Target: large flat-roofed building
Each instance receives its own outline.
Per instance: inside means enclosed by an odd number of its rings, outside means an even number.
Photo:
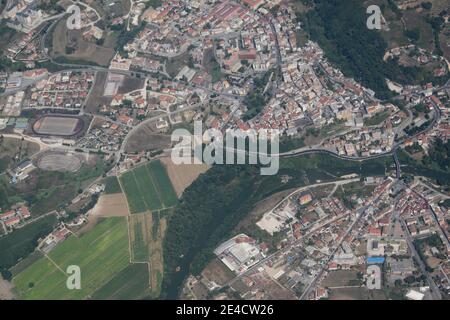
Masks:
[[[253,239],[244,234],[240,234],[222,244],[213,251],[223,263],[232,271],[238,274],[246,271],[250,267],[256,263],[264,257],[264,256],[260,248]]]

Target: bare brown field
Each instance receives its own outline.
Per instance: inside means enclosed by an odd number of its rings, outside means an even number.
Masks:
[[[12,300],[16,298],[16,296],[13,289],[14,287],[14,285],[7,281],[2,278],[0,274],[0,300]]]
[[[56,26],[53,35],[53,49],[52,55],[55,57],[61,56],[69,60],[77,61],[80,60],[90,61],[102,66],[108,66],[115,52],[113,47],[109,47],[99,46],[92,42],[85,41],[82,37],[82,31],[78,30],[67,30],[66,25],[66,19],[62,19]],[[73,53],[68,54],[66,50],[67,46],[74,49]],[[109,43],[116,41],[107,41]]]
[[[282,200],[288,195],[298,188],[293,188],[291,189],[285,190],[274,194],[256,203],[251,212],[243,219],[239,223],[235,229],[242,231],[246,229],[249,225],[253,225],[262,218],[263,214],[270,210],[278,203]]]
[[[235,277],[231,270],[228,269],[218,258],[214,258],[206,267],[202,272],[202,276],[203,276],[209,280],[214,282],[221,286],[225,285],[227,283]]]
[[[41,169],[45,171],[75,172],[79,170],[84,162],[85,158],[83,154],[77,154],[72,152],[54,151],[50,151],[39,154],[36,161],[37,166]]]
[[[386,296],[382,290],[369,290],[364,287],[355,287],[351,288],[332,289],[329,296],[330,301],[331,300],[387,300]]]
[[[9,158],[14,158],[17,154],[21,160],[24,157],[30,157],[35,154],[40,150],[40,146],[36,143],[24,140],[17,138],[4,137],[4,138],[0,140],[0,159],[8,157]]]
[[[42,135],[67,136],[72,136],[77,134],[83,129],[84,125],[84,121],[79,118],[74,117],[56,116],[44,116],[36,120],[33,124],[32,129],[35,134]]]
[[[353,270],[337,270],[329,273],[326,278],[322,281],[321,285],[324,287],[332,287],[347,286],[351,285],[350,281],[352,280],[356,280],[357,276],[357,272]]]
[[[187,164],[175,165],[168,156],[161,159],[167,170],[170,179],[177,195],[179,197],[187,187],[191,185],[193,181],[197,179],[199,175],[207,171],[210,167],[205,164]]]
[[[118,89],[118,94],[123,94],[128,93],[135,90],[142,89],[144,85],[144,79],[127,76],[126,76],[122,84]]]
[[[101,217],[106,217],[125,216],[129,215],[128,207],[125,195],[122,193],[116,193],[114,194],[105,194],[100,196],[98,201],[92,211],[92,216]]]
[[[134,152],[147,151],[162,149],[168,148],[170,145],[170,136],[157,133],[152,133],[149,131],[147,125],[138,129],[128,140],[125,147],[125,151],[130,153]]]
[[[429,257],[426,259],[426,263],[430,268],[434,269],[438,267],[442,262],[442,260],[435,257]]]

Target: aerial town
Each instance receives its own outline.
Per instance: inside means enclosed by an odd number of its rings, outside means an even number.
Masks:
[[[384,46],[379,60],[387,70],[405,70],[405,75],[381,74],[382,86],[390,93],[385,97],[356,71],[342,60],[307,21],[317,19],[310,1],[278,0],[96,0],[87,1],[10,0],[0,6],[0,56],[0,299],[149,299],[224,300],[449,300],[450,296],[450,8],[445,1],[382,0],[393,5],[383,7],[383,36],[400,24],[393,13],[403,11],[408,25],[410,15],[432,19],[426,30],[407,29],[400,44]],[[204,132],[276,130],[279,134],[279,172],[273,177],[256,176],[246,164],[241,169],[221,164],[176,164],[171,159],[177,141],[173,133],[180,129],[192,135],[195,121],[203,123],[200,145],[205,149],[216,141]],[[76,291],[64,287],[68,260],[80,267],[90,284]],[[421,39],[429,32],[438,51]],[[71,14],[78,15],[79,25],[71,29]],[[92,265],[97,257],[104,265]],[[348,58],[358,51],[349,49]]]

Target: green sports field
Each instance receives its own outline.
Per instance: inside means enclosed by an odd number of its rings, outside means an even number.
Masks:
[[[120,177],[121,184],[126,194],[131,213],[139,213],[158,210],[174,206],[177,201],[177,197],[173,187],[168,176],[165,168],[159,160],[156,160],[127,172]]]
[[[104,219],[90,231],[78,238],[72,235],[48,254],[37,261],[13,278],[20,299],[83,299],[88,298],[97,290],[110,281],[129,265],[129,252],[127,223],[124,217],[118,217]],[[69,265],[78,265],[81,270],[81,290],[68,290],[65,285],[68,276],[65,272]]]

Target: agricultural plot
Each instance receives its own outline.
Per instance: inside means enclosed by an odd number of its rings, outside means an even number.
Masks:
[[[79,237],[71,236],[47,255],[37,261],[13,278],[19,296],[23,299],[79,299],[88,298],[96,291],[107,283],[129,265],[128,234],[125,218],[108,218],[99,223],[93,230]],[[78,265],[81,270],[81,290],[68,290],[66,286],[67,275],[65,271],[69,265]]]
[[[105,178],[104,182],[105,184],[105,193],[107,194],[111,194],[122,193],[122,191],[119,183],[117,178],[118,177],[113,176]]]
[[[129,220],[130,236],[131,260],[134,263],[147,263],[149,270],[149,279],[151,296],[156,297],[160,294],[163,277],[163,265],[162,242],[166,227],[166,219],[158,217],[160,213],[156,212],[151,214],[139,214],[131,215]]]
[[[137,214],[130,217],[130,236],[131,258],[132,262],[149,262],[150,253],[151,249],[149,245],[151,240],[152,220],[152,214]]]
[[[205,172],[209,169],[209,166],[205,164],[181,164],[177,165],[173,163],[170,157],[166,157],[161,159],[165,167],[167,168],[167,172],[171,182],[178,196],[181,196],[185,189],[193,183],[199,176],[201,174]]]
[[[133,171],[136,181],[143,197],[144,201],[146,205],[149,210],[154,210],[162,208],[163,206],[161,199],[161,196],[158,191],[155,185],[156,184],[152,178],[146,166],[142,166],[137,168]]]
[[[122,175],[120,181],[127,197],[131,213],[141,213],[150,211],[154,211],[171,207],[175,205],[177,201],[177,196],[163,164],[159,161],[153,161],[145,165],[140,166]]]
[[[149,275],[148,264],[144,263],[132,264],[120,272],[112,279],[99,289],[92,295],[92,299],[99,300],[135,300],[145,298],[149,293]]]
[[[135,179],[132,170],[122,175],[120,179],[121,184],[125,192],[130,210],[131,214],[132,213],[146,212],[147,208]]]
[[[152,234],[152,239],[151,246],[152,250],[150,258],[150,265],[149,263],[150,271],[150,287],[152,295],[156,297],[160,295],[163,278],[163,272],[164,268],[163,263],[163,253],[162,244],[167,224],[165,218],[159,220],[158,226],[157,231],[158,229],[157,235],[156,233]]]
[[[171,182],[168,176],[166,169],[160,160],[151,162],[147,166],[148,171],[149,169],[150,174],[153,178],[153,181],[157,181],[156,185],[158,192],[161,196],[161,199],[165,207],[170,207],[176,204],[177,200],[177,196],[175,192]]]
[[[125,216],[129,215],[129,212],[125,195],[122,193],[115,193],[113,194],[104,194],[100,196],[96,204],[92,210],[91,217],[106,217]]]

